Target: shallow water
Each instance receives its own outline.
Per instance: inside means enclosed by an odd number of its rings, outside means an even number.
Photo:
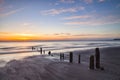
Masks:
[[[90,49],[98,47],[111,47],[120,46],[120,41],[50,41],[48,42],[0,42],[0,67],[2,64],[2,66],[7,62],[14,59],[21,59],[28,56],[39,55],[40,55],[40,52],[38,52],[42,46],[43,50],[45,50],[45,54],[47,54],[49,50],[50,51],[53,53],[68,52],[78,50],[83,50]],[[32,50],[32,46],[35,47],[35,50]]]

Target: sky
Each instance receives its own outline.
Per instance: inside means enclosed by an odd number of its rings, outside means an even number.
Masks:
[[[0,41],[9,41],[18,40],[16,41],[23,40],[75,40],[94,39],[109,39],[120,38],[120,0],[0,0]]]

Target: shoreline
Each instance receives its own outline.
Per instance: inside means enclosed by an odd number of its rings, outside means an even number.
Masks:
[[[28,51],[17,51],[11,52],[7,53],[9,52],[4,52],[0,53],[0,55],[15,54],[18,53],[29,53],[38,52],[39,54],[39,51],[34,51],[30,50]],[[95,47],[89,48],[83,48],[85,47],[81,48],[77,47],[79,49],[77,50],[73,50],[70,52],[83,51],[95,49]],[[104,46],[100,47],[97,47],[102,49],[107,48],[115,48],[120,47],[120,46],[112,46],[114,47],[108,46]],[[45,50],[48,51],[53,51],[53,52],[55,53],[59,53],[57,52],[54,52],[55,51],[54,50],[54,49],[51,49],[49,50]],[[63,53],[67,53],[71,51],[63,51]],[[63,49],[55,49],[55,50],[59,50],[64,50],[64,47]],[[72,48],[68,48],[69,49],[71,49],[75,47],[70,47]],[[67,48],[65,48],[66,50]],[[76,49],[77,48],[75,48],[75,49]]]
[[[92,53],[93,56],[95,54],[94,49],[87,50],[83,51],[74,51],[74,62],[72,63],[70,63],[66,61],[60,61],[58,56],[57,58],[55,57],[59,55],[60,54],[56,54],[52,56],[42,55],[33,56],[27,57],[23,59],[19,60],[13,60],[9,62],[4,66],[6,67],[1,67],[0,70],[0,76],[1,80],[8,80],[6,79],[13,80],[29,80],[27,79],[34,80],[81,80],[79,79],[84,80],[118,80],[120,79],[119,74],[120,76],[120,68],[119,70],[120,64],[120,47],[109,47],[107,48],[100,48],[101,56],[101,65],[106,69],[103,71],[97,69],[93,70],[90,70],[89,67],[89,57]],[[77,57],[75,57],[79,54],[81,54],[81,64],[78,64],[77,61]],[[68,59],[68,55],[65,59],[66,60]]]

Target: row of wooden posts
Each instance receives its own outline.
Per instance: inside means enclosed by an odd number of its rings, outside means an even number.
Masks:
[[[104,70],[104,68],[100,66],[100,53],[99,48],[96,48],[95,51],[95,55],[91,55],[89,61],[89,68],[91,69],[95,69],[95,66],[97,70],[98,69]],[[69,62],[72,63],[73,63],[73,52],[70,52],[69,55]],[[64,60],[64,53],[60,53],[60,60]],[[78,63],[81,63],[81,55],[79,53],[78,58]],[[40,52],[42,55],[42,50],[43,52],[42,48],[40,48]],[[49,50],[48,55],[51,55],[51,51],[50,52]],[[34,49],[32,46],[32,51]],[[45,54],[45,51],[44,52]],[[94,65],[94,63],[95,63],[95,64]]]
[[[94,59],[94,55],[91,55],[90,58],[89,67],[90,69],[94,69],[94,62],[97,64],[95,65],[98,70],[100,67],[100,53],[99,48],[96,48],[95,51],[95,61]]]
[[[104,68],[100,66],[100,53],[99,48],[96,48],[95,51],[95,58],[94,55],[92,55],[90,56],[89,65],[90,70],[91,69],[95,69],[95,66],[97,70],[98,69],[104,70]],[[69,55],[69,62],[72,63],[73,63],[73,52],[70,52]],[[62,53],[60,53],[60,60],[64,60],[64,54]],[[79,53],[78,58],[78,63],[81,63],[81,55]],[[94,63],[95,63],[95,64],[94,65]]]
[[[69,62],[72,63],[73,63],[73,52],[70,52],[69,55]],[[64,60],[64,53],[60,53],[60,60]],[[80,53],[78,56],[78,63],[80,63]]]

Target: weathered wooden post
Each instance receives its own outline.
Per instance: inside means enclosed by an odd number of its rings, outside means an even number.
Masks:
[[[64,59],[64,52],[62,55],[63,61]]]
[[[48,55],[51,55],[51,51],[50,52],[49,50]]]
[[[64,53],[60,53],[60,60],[64,60]]]
[[[32,50],[33,52],[34,48],[32,45]]]
[[[40,52],[42,55],[42,48],[40,48]]]
[[[95,54],[96,64],[96,68],[100,68],[100,53],[99,48],[96,48],[95,50]]]
[[[60,52],[60,60],[62,60],[62,55],[61,57],[62,54]]]
[[[78,63],[80,63],[80,57],[81,57],[79,53],[78,58]]]
[[[69,57],[69,62],[72,63],[73,61],[73,52],[70,52]]]
[[[94,57],[95,56],[91,55],[90,58],[89,68],[92,69],[94,69]]]

